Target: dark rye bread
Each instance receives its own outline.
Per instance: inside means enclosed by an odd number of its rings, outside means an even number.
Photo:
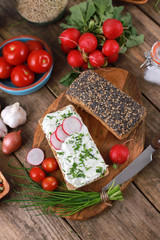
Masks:
[[[60,161],[59,160],[59,156],[56,151],[51,144],[48,138],[46,138],[49,145],[52,151],[54,156],[56,159],[62,174],[65,182],[66,183],[66,187],[70,190],[74,190],[77,189],[75,186],[68,182],[67,181],[65,178],[65,174],[63,172]],[[109,174],[109,170],[107,167],[106,170],[104,174],[102,175],[104,176],[101,176],[95,179],[94,179],[93,183],[94,182],[102,178],[103,177],[107,176]],[[42,123],[44,119],[45,118],[41,118],[39,121],[39,124],[43,131]],[[75,106],[72,106],[72,110],[75,112],[77,112],[75,108],[73,107]],[[58,111],[60,111],[65,109],[66,107],[62,108],[57,110]],[[86,186],[85,184],[83,187]]]
[[[146,115],[146,111],[144,107],[143,107],[133,99],[125,93],[123,92],[115,86],[98,74],[91,70],[87,70],[82,72],[78,78],[73,82],[66,93],[67,99],[81,107],[96,118],[98,120],[111,132],[119,139],[121,140],[127,137],[139,123],[140,121],[144,119]]]

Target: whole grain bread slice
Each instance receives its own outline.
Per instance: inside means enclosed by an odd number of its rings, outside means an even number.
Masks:
[[[56,159],[62,174],[65,182],[66,183],[66,187],[70,190],[73,190],[77,189],[75,186],[68,182],[67,181],[65,178],[65,175],[62,169],[61,162],[60,164],[59,157],[56,150],[55,150],[51,144],[49,139],[46,137],[48,143],[52,151],[54,156]],[[107,176],[109,173],[109,171],[107,167],[106,170],[104,174],[102,175],[104,176],[101,176],[93,180],[95,181],[91,182],[92,183],[102,178],[103,177]],[[42,118],[39,120],[39,124],[41,127],[43,131],[42,121],[43,123],[44,118]],[[74,112],[77,112],[73,105],[72,104],[72,108]],[[62,108],[57,111],[61,111],[65,109],[66,107]],[[83,185],[83,187],[87,185],[89,185],[87,184],[85,185]]]
[[[145,108],[125,93],[98,74],[91,70],[87,70],[82,72],[78,78],[74,80],[74,81],[71,85],[66,93],[66,98],[75,104],[83,108],[87,112],[94,116],[98,120],[113,134],[119,139],[121,140],[129,136],[129,135],[136,127],[146,116],[146,112]]]

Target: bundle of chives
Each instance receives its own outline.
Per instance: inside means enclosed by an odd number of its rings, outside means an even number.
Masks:
[[[22,184],[16,184],[27,189],[19,192],[15,190],[15,192],[20,195],[15,198],[4,201],[5,202],[17,202],[21,203],[20,208],[26,208],[27,211],[34,210],[38,210],[38,209],[42,210],[42,214],[48,214],[46,213],[56,214],[59,216],[64,217],[72,215],[88,207],[92,207],[102,202],[106,203],[107,205],[111,206],[110,201],[123,201],[124,199],[119,185],[114,186],[114,181],[108,191],[102,192],[97,192],[89,191],[91,192],[86,192],[79,190],[68,190],[63,182],[56,190],[52,191],[48,191],[44,190],[40,184],[34,182],[29,176],[27,170],[31,170],[24,167],[14,167],[9,163],[9,167],[16,169],[24,169],[26,176],[16,175],[12,175],[12,176],[24,179],[28,181],[28,183]]]
[[[101,202],[105,202],[106,204],[110,205],[109,201],[124,201],[119,185],[113,186],[114,182],[109,190],[105,192],[92,192],[94,191],[86,192],[78,190],[69,190],[64,187],[66,186],[59,186],[56,190],[52,191],[47,191],[42,188],[39,184],[35,183],[31,180],[28,184],[18,184],[18,185],[27,189],[24,191],[19,192],[15,191],[20,195],[13,199],[6,200],[5,202],[21,202],[20,208],[26,208],[26,210],[33,210],[42,209],[42,214],[51,213],[55,213],[59,216],[64,217],[72,215],[88,207],[94,206]],[[16,176],[21,177],[26,178],[23,176]],[[28,178],[30,177],[25,177]]]

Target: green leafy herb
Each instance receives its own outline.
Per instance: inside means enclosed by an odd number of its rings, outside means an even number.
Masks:
[[[117,167],[117,164],[114,163],[112,167],[114,168],[112,169],[117,169],[118,165]]]
[[[67,113],[65,113],[61,115],[62,119],[68,118],[69,117],[73,115],[73,113],[69,112]]]
[[[48,118],[51,119],[55,117],[53,115],[52,117],[47,115]]]
[[[70,168],[70,172],[66,175],[72,175],[73,178],[78,178],[82,177],[85,178],[85,175],[82,170],[77,168],[78,166],[78,164],[74,162],[72,166],[72,168]]]
[[[159,6],[158,8],[159,2],[160,0],[157,0],[155,4],[155,10],[158,12],[160,12]]]
[[[97,167],[96,172],[101,174],[102,177],[104,172],[104,171],[102,167]]]
[[[64,155],[64,152],[57,152],[58,155]]]
[[[64,85],[64,86],[68,86],[67,87],[71,85],[74,80],[79,76],[79,73],[78,73],[73,70],[71,72],[67,74],[62,78],[61,77],[60,83]]]

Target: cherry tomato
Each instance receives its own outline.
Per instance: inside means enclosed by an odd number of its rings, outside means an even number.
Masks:
[[[11,71],[13,67],[13,66],[5,61],[4,57],[0,57],[0,79],[4,79],[9,78]]]
[[[78,46],[78,42],[80,35],[81,34],[79,30],[75,28],[69,28],[65,30],[61,33],[61,34],[59,38],[60,38],[61,42],[63,45],[64,46],[71,49],[76,48]]]
[[[91,33],[84,33],[84,35],[83,33],[79,39],[79,45],[80,49],[86,53],[89,53],[95,50],[97,46],[97,38]]]
[[[49,70],[52,64],[52,59],[49,53],[46,51],[42,49],[37,50],[33,51],[29,54],[27,61],[28,65],[28,66],[33,72],[38,73],[43,73]]]
[[[122,164],[128,160],[129,156],[129,150],[125,145],[121,144],[116,144],[118,145],[115,145],[111,148],[109,153],[110,159],[113,162],[117,164]]]
[[[81,67],[83,64],[84,63],[82,55],[80,51],[78,50],[71,50],[68,55],[67,58],[68,64],[72,66],[73,67]]]
[[[52,172],[58,169],[58,164],[55,158],[46,158],[43,162],[42,164],[42,168],[47,172]]]
[[[29,175],[30,173],[30,178],[35,182],[40,182],[45,178],[45,174],[44,171],[37,167],[35,167],[31,169]]]
[[[35,78],[35,74],[28,68],[28,66],[22,64],[22,65],[15,66],[11,72],[11,73],[10,77],[13,84],[18,87],[24,87],[29,85],[33,83]]]
[[[52,177],[47,177],[43,179],[42,184],[42,188],[47,191],[51,191],[55,190],[58,185],[58,180],[54,177],[50,176]]]
[[[24,43],[20,41],[14,41],[10,42],[3,47],[2,52],[3,55],[6,61],[12,65],[18,65],[24,63],[27,59],[29,51],[27,45]]]
[[[28,46],[29,52],[35,51],[33,50],[43,49],[43,45],[38,41],[34,40],[30,40],[26,42],[27,48]]]

